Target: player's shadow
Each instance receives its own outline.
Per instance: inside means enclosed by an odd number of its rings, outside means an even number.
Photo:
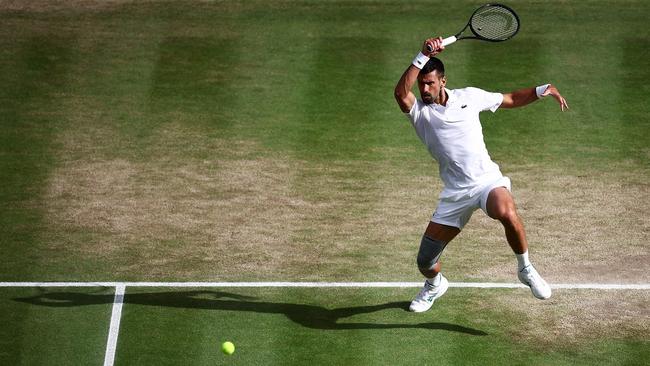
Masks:
[[[392,302],[381,304],[330,309],[314,305],[259,301],[255,298],[226,292],[206,291],[185,291],[178,292],[127,293],[123,299],[123,303],[162,307],[231,311],[241,311],[271,314],[282,314],[294,322],[308,328],[327,330],[366,329],[423,329],[442,330],[478,336],[483,336],[488,334],[480,330],[459,325],[441,322],[415,323],[377,323],[341,322],[341,320],[352,316],[397,308],[407,312],[408,302]],[[115,299],[115,295],[69,292],[44,292],[38,295],[30,297],[14,298],[15,301],[36,305],[54,307],[71,307],[102,304],[112,304]]]

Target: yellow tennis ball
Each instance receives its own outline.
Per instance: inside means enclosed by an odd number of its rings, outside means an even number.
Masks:
[[[235,347],[233,343],[229,341],[227,341],[223,343],[222,342],[221,349],[224,354],[231,355],[234,353],[235,349]]]

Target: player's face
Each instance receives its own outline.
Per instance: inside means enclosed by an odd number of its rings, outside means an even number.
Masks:
[[[446,84],[446,79],[444,76],[440,77],[435,69],[433,72],[426,74],[422,76],[418,76],[418,85],[422,99],[425,104],[431,104],[440,99],[441,92],[444,88]]]

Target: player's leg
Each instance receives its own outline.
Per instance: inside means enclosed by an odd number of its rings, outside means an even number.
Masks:
[[[422,312],[430,309],[434,301],[442,296],[448,290],[448,280],[440,273],[441,269],[439,258],[446,245],[460,232],[459,228],[434,222],[430,222],[422,238],[417,258],[417,262],[419,270],[425,277],[425,282],[423,287],[411,303],[409,309],[414,312]]]
[[[524,228],[523,223],[516,210],[514,200],[506,187],[498,187],[490,190],[486,204],[486,213],[492,218],[501,222],[504,227],[507,240],[515,254],[522,254],[528,251],[528,245]]]
[[[428,225],[423,236],[418,255],[418,270],[427,278],[434,278],[440,272],[441,266],[439,260],[442,251],[447,244],[460,233],[460,229],[456,227],[442,224],[431,221]]]
[[[505,187],[496,187],[490,191],[485,206],[486,212],[488,216],[501,222],[504,227],[507,240],[510,246],[516,255],[518,263],[518,276],[521,282],[529,286],[534,296],[540,299],[548,299],[551,295],[551,291],[550,287],[537,272],[528,259],[528,245],[525,231],[523,223],[517,212],[514,200],[509,190]]]

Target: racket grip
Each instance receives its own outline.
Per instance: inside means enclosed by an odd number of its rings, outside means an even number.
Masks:
[[[455,36],[451,36],[442,40],[442,46],[446,46],[453,43],[457,41],[457,39]],[[431,46],[427,44],[427,50],[430,52],[434,51],[433,50]]]
[[[443,38],[442,45],[445,46],[449,45],[451,44],[457,41],[457,40],[456,36],[451,36],[444,39]]]

